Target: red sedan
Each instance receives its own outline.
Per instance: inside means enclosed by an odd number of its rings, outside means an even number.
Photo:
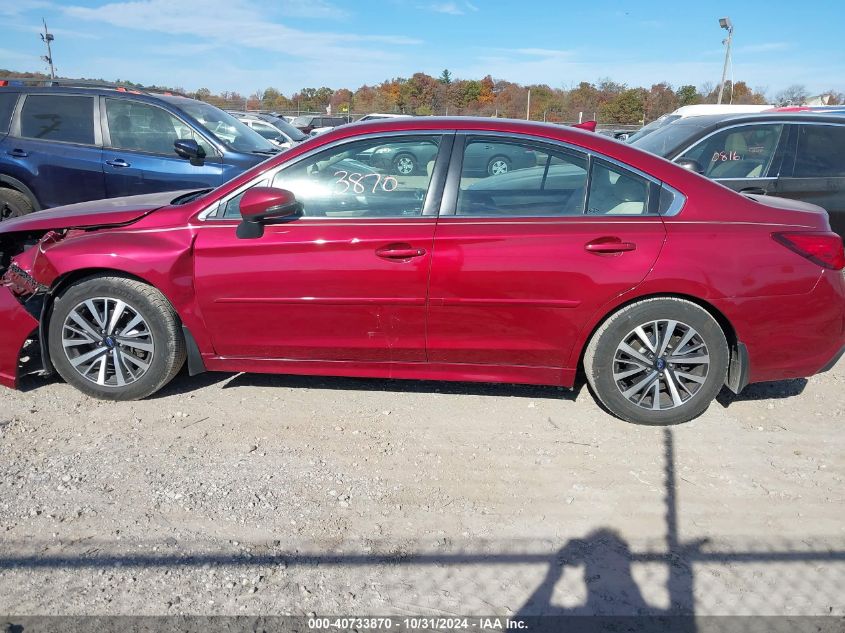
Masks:
[[[295,147],[214,190],[153,195],[78,204],[0,223],[3,281],[0,291],[0,382],[15,387],[21,350],[28,338],[40,340],[44,367],[91,396],[119,400],[147,397],[172,379],[186,361],[191,374],[207,370],[573,385],[580,370],[605,408],[625,421],[661,424],[684,422],[701,414],[724,385],[737,393],[749,383],[813,375],[832,366],[845,347],[845,252],[823,209],[791,200],[746,197],[650,154],[591,133],[567,127],[489,119],[444,119],[419,117],[344,126]],[[379,168],[375,153],[431,142],[438,150],[429,163],[408,176]],[[466,153],[491,151],[506,144],[531,162],[492,176],[463,168]]]

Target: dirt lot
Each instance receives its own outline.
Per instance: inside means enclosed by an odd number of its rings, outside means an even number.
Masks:
[[[726,393],[698,420],[669,430],[631,425],[610,418],[595,405],[586,387],[572,392],[552,388],[215,374],[178,378],[156,398],[131,404],[92,401],[64,384],[27,377],[24,392],[0,391],[0,613],[29,614],[529,614],[548,613],[845,614],[845,441],[843,433],[845,362],[831,372],[809,380],[752,387],[739,398]]]

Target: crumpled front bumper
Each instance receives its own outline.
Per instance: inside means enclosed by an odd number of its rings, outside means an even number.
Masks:
[[[17,388],[18,372],[18,363],[23,345],[38,327],[38,322],[15,297],[7,286],[0,286],[0,384],[12,388]]]

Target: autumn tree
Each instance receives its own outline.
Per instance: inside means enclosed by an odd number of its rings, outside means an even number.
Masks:
[[[677,106],[679,107],[696,104],[700,103],[702,98],[695,86],[690,84],[681,86],[676,90],[675,94]]]
[[[645,102],[648,92],[642,88],[636,88],[634,89],[628,89],[620,93],[610,101],[602,104],[600,111],[601,120],[604,122],[610,122],[620,124],[633,124],[642,123],[644,115],[644,110]]]
[[[678,102],[676,94],[671,85],[665,82],[652,85],[646,96],[644,107],[644,121],[648,122],[656,119],[663,115],[673,111],[678,108]]]
[[[777,94],[775,98],[775,103],[779,106],[802,105],[809,95],[804,85],[795,84],[788,87]]]

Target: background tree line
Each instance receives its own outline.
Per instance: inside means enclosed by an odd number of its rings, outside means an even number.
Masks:
[[[606,124],[634,125],[649,122],[684,105],[717,102],[718,85],[707,83],[699,87],[689,84],[675,87],[666,82],[654,83],[650,88],[633,87],[604,78],[595,83],[581,82],[571,88],[556,88],[546,84],[523,85],[487,75],[480,79],[455,79],[449,70],[444,70],[437,78],[420,71],[407,78],[393,78],[374,85],[364,85],[356,89],[304,88],[288,96],[273,87],[248,95],[227,91],[216,94],[204,87],[194,92],[162,86],[147,87],[181,93],[228,109],[271,110],[288,113],[305,112],[325,112],[329,106],[334,114],[379,112],[424,115],[470,115],[524,118],[528,112],[530,119],[563,122],[594,119]],[[724,103],[794,105],[801,104],[809,95],[804,86],[795,84],[769,98],[765,88],[751,88],[745,81],[727,82],[723,99]],[[13,77],[48,78],[40,73],[18,73],[0,69],[0,76]],[[831,104],[845,103],[845,95],[831,89]],[[131,81],[116,81],[128,87],[142,87]]]

